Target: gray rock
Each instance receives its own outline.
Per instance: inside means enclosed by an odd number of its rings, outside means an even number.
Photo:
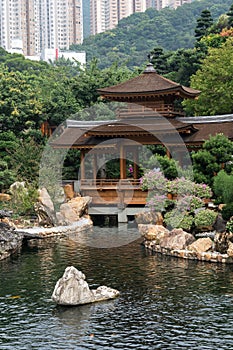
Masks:
[[[8,257],[12,254],[20,250],[21,246],[22,246],[23,234],[14,231],[16,230],[8,224],[3,222],[0,222],[0,260],[2,260]]]
[[[1,210],[0,211],[0,219],[7,218],[11,217],[12,213],[12,211],[4,210],[5,209]]]
[[[68,305],[72,306],[79,305],[101,301],[115,298],[119,295],[119,291],[105,286],[101,286],[95,290],[90,290],[88,284],[85,280],[85,275],[74,267],[72,266],[66,268],[62,278],[59,279],[56,284],[52,296],[52,300],[59,305]]]

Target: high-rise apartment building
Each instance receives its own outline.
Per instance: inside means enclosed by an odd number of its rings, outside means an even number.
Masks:
[[[156,8],[154,9],[160,10],[165,7],[177,8],[178,7],[186,3],[190,3],[195,0],[147,0],[146,3],[147,8]]]
[[[70,45],[82,43],[83,37],[83,27],[82,0],[0,0],[0,11],[1,15],[0,22],[0,46],[9,51],[16,49],[21,50],[24,55],[31,56],[36,55],[45,49],[69,49]]]
[[[160,10],[165,7],[176,8],[186,3],[190,3],[195,0],[87,0],[90,1],[90,34],[94,35],[116,27],[119,21],[123,18],[127,17],[136,12],[143,12],[150,8],[154,8]]]
[[[118,23],[120,19],[127,17],[136,12],[143,12],[146,10],[147,6],[146,7],[147,0],[91,0],[90,3],[91,13],[90,11],[91,30],[91,34],[95,35],[98,33],[103,32],[109,29],[113,29]]]

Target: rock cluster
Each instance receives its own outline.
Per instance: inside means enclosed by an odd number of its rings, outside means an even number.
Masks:
[[[119,295],[119,291],[105,286],[100,286],[95,290],[91,290],[88,284],[85,280],[85,275],[74,267],[70,266],[66,268],[62,278],[59,279],[56,284],[52,296],[52,300],[59,305],[67,305],[74,306],[79,305],[101,301],[115,298]]]
[[[10,225],[9,223],[3,221],[7,221],[5,218],[10,216],[9,212],[8,212],[1,210],[0,213],[0,260],[2,260],[8,257],[12,254],[16,252],[20,249],[22,245],[23,235],[20,233],[16,232],[15,228]]]
[[[73,197],[66,202],[62,203],[58,212],[55,211],[54,205],[46,189],[42,188],[39,192],[39,196],[38,201],[35,206],[35,210],[37,214],[39,221],[39,225],[48,227],[60,225],[70,225],[79,220],[83,215],[87,215],[87,208],[91,201],[91,197],[83,197],[79,196],[77,197]]]
[[[167,255],[189,259],[227,263],[233,263],[233,234],[225,233],[227,232],[216,233],[213,240],[209,237],[204,237],[196,239],[192,234],[186,232],[182,229],[174,229],[170,231],[162,225],[148,223],[150,224],[138,224],[139,231],[144,239],[144,246],[153,251]]]

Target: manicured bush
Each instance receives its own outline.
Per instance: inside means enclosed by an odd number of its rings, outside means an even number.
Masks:
[[[221,212],[222,216],[223,219],[227,221],[233,216],[233,203],[228,203],[230,204],[227,204],[223,207]]]
[[[194,220],[195,226],[198,228],[205,228],[212,227],[216,220],[218,214],[212,210],[208,209],[204,209],[206,210],[201,210],[195,215]]]
[[[225,204],[232,203],[233,203],[233,175],[229,175],[223,170],[221,170],[214,179],[213,188],[216,198],[217,196],[217,200],[219,203],[221,202]]]
[[[181,228],[186,231],[191,231],[193,224],[193,216],[188,213],[182,213],[176,209],[171,210],[173,211],[167,212],[164,216],[164,221],[166,225],[169,229],[177,228]]]
[[[227,222],[226,227],[226,232],[233,233],[233,217]]]

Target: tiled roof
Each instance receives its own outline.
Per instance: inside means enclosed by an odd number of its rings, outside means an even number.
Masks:
[[[181,85],[168,79],[161,76],[154,71],[144,71],[144,73],[125,82],[112,86],[101,89],[98,89],[98,91],[103,97],[107,97],[115,94],[117,95],[134,94],[132,95],[139,94],[154,94],[152,95],[159,94],[164,94],[173,92],[176,93],[180,93],[181,96],[186,97],[195,97],[199,95],[200,91],[187,87]]]

